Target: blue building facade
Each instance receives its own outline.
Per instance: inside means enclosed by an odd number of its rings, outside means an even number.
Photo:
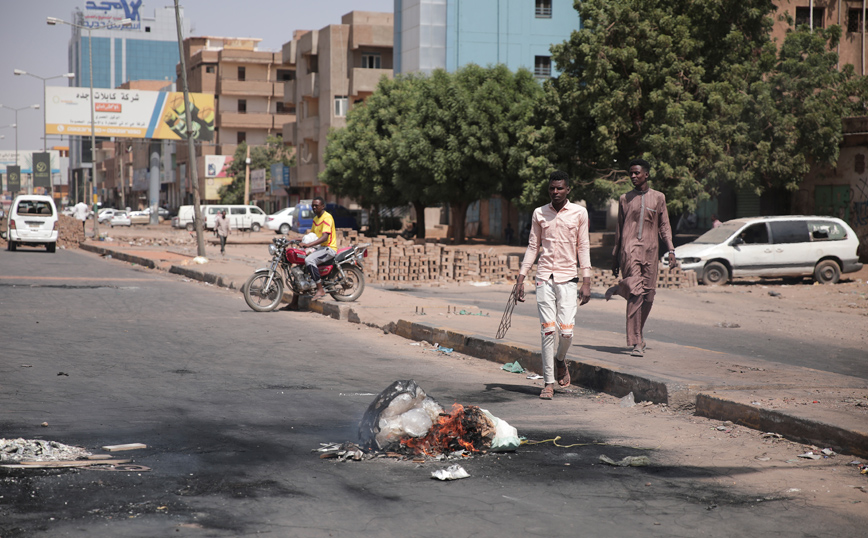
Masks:
[[[572,32],[580,28],[580,19],[573,5],[573,0],[395,0],[395,72],[430,72],[437,67],[452,71],[471,62],[482,66],[504,64],[512,70],[525,68],[544,78],[557,75],[551,60],[550,46],[568,40]]]

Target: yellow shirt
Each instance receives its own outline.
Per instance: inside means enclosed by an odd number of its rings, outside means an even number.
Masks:
[[[333,217],[326,211],[323,211],[321,217],[314,217],[311,231],[316,234],[318,238],[323,236],[323,234],[328,233],[329,237],[328,241],[319,245],[320,246],[328,246],[337,252],[337,240],[335,232],[335,225]]]

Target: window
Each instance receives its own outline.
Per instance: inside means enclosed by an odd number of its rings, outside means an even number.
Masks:
[[[231,207],[230,210],[230,215],[245,215],[247,212],[247,208],[245,207]]]
[[[361,67],[367,69],[381,69],[381,55],[378,53],[374,53],[366,52],[362,54],[362,63]]]
[[[548,56],[535,56],[534,73],[535,77],[540,78],[549,78],[551,75],[551,58]]]
[[[247,110],[247,104],[246,99],[239,99],[237,109],[238,113],[242,114],[246,114]]]
[[[295,80],[295,71],[293,70],[278,69],[276,77],[278,81],[290,81]]]
[[[769,244],[769,239],[767,227],[765,223],[756,223],[745,229],[739,236],[746,244]]]
[[[865,172],[865,154],[856,154],[854,160],[854,172],[861,175]]]
[[[808,221],[808,227],[813,241],[838,240],[845,240],[847,236],[846,230],[838,224],[832,221]]]
[[[793,221],[776,221],[770,223],[773,238],[775,244],[801,243],[810,241],[807,223],[803,220],[795,220]]]
[[[337,117],[344,117],[347,115],[348,103],[348,96],[335,96],[334,101],[334,115]]]
[[[282,102],[277,102],[276,105],[276,113],[279,114],[283,114],[287,113],[286,107],[284,103]]]
[[[796,12],[795,21],[796,27],[804,25],[810,25],[810,19],[811,11],[810,7],[797,7]],[[824,26],[825,8],[819,7],[815,7],[813,10],[813,27],[818,28],[823,28]]]
[[[212,73],[212,74],[216,72],[216,67],[213,65],[207,65],[205,68],[206,73]]]
[[[307,55],[307,73],[318,73],[318,59],[317,55]]]
[[[237,144],[240,144],[246,142],[246,132],[240,131],[238,132],[237,133]]]
[[[862,9],[854,9],[852,8],[848,10],[847,31],[851,33],[861,33],[863,25],[862,16]]]
[[[536,5],[535,14],[536,18],[551,18],[552,14],[552,0],[536,0]]]
[[[245,81],[246,79],[246,68],[243,66],[239,66],[237,70],[237,80],[240,81]]]

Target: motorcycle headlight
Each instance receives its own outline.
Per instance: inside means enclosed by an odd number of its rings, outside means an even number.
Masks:
[[[268,246],[269,254],[270,255],[274,256],[278,251],[277,247],[273,244],[271,244]]]

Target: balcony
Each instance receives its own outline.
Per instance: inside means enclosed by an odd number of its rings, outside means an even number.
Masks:
[[[282,96],[282,90],[280,94],[276,94],[275,82],[257,80],[248,80],[242,81],[226,78],[220,78],[217,85],[216,94],[221,95],[249,96],[271,97],[276,96]]]
[[[295,97],[296,91],[296,81],[292,80],[283,83],[283,103],[295,103],[296,101]]]
[[[357,24],[352,27],[351,46],[352,49],[357,49],[361,47],[393,47],[394,41],[394,30],[392,25],[376,24]]]
[[[282,131],[282,136],[284,143],[288,143],[293,145],[297,145],[297,138],[296,140],[297,132],[297,121],[293,120],[293,121],[284,124]]]
[[[297,167],[298,173],[298,178],[293,180],[293,186],[319,186],[320,184],[317,178],[319,170],[319,164],[314,162],[310,164],[303,164]]]
[[[295,114],[282,113],[280,114],[275,114],[273,117],[273,127],[276,131],[283,132],[284,130],[284,125],[290,123],[295,124],[296,118]]]
[[[301,139],[309,139],[317,141],[319,140],[320,116],[315,116],[302,119],[298,128],[297,136],[299,137],[299,143]]]
[[[247,129],[273,129],[273,117],[271,114],[259,113],[222,112],[218,114],[217,121],[218,128]]]
[[[380,79],[384,75],[390,79],[393,78],[393,71],[390,69],[380,69],[352,68],[349,84],[349,94],[355,97],[361,93],[370,93],[374,92]]]
[[[302,97],[319,97],[319,78],[318,73],[310,73],[301,76],[295,81],[298,92],[298,100],[300,101]]]

